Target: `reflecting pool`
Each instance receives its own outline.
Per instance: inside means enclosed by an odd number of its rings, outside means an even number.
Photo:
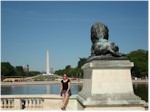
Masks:
[[[60,88],[60,84],[52,84],[48,85],[23,85],[7,86],[2,86],[1,89],[1,94],[4,95],[17,95],[21,94],[19,95],[26,94],[59,94]],[[144,84],[133,84],[134,91],[136,95],[140,96],[141,98],[147,102],[148,102],[148,83]],[[71,90],[72,94],[78,94],[79,92],[79,90],[80,92],[82,88],[82,84],[71,84]]]

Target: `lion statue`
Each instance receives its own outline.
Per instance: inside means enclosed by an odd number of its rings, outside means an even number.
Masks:
[[[108,41],[109,37],[109,30],[107,26],[99,22],[95,23],[91,28],[91,39],[92,43],[91,52],[91,56],[107,56],[116,57],[120,57],[119,51],[119,47],[114,44],[116,43],[110,42]]]

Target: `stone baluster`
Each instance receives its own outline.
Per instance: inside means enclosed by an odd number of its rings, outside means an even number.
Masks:
[[[13,109],[12,108],[12,99],[9,99],[9,108]]]
[[[32,104],[34,110],[35,107],[35,100],[37,99],[32,99]]]
[[[12,110],[13,106],[13,102],[14,104],[13,99],[9,99],[8,102],[8,108],[11,108]]]
[[[8,99],[6,99],[6,107],[8,110]]]
[[[38,101],[38,108],[40,108],[40,103],[41,103],[39,98]]]
[[[14,108],[14,99],[11,99],[10,105],[11,103],[11,108]]]
[[[29,107],[29,103],[28,99],[25,99],[25,109],[28,109]]]
[[[45,100],[41,99],[41,108],[43,108],[43,101]]]
[[[5,110],[7,106],[7,100],[5,99],[3,99],[3,106]]]
[[[43,108],[43,104],[42,99],[39,99],[39,108]]]
[[[38,107],[37,101],[40,99],[35,99],[35,108],[39,108]]]
[[[11,108],[11,104],[9,103],[11,103],[11,99],[7,99],[7,107],[8,109]]]
[[[39,99],[35,99],[35,108],[39,107],[38,106],[37,103]]]
[[[28,99],[28,106],[29,108],[27,109],[31,109],[32,107],[32,103],[31,99]]]
[[[36,107],[39,108],[40,108],[40,99],[37,99],[37,100],[36,104],[37,102]]]
[[[4,108],[4,101],[5,100],[1,99],[1,108]]]
[[[34,107],[33,102],[34,104],[34,99],[31,99],[31,109],[35,108]]]
[[[33,106],[33,99],[31,99],[31,109],[35,108]]]

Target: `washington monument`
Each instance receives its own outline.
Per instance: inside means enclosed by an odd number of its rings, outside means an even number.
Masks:
[[[47,49],[46,58],[46,73],[47,75],[51,75],[50,71],[49,58],[49,51]]]

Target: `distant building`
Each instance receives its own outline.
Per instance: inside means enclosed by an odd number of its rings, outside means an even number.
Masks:
[[[24,72],[29,72],[29,65],[27,65],[27,66],[23,68]]]
[[[29,72],[29,65],[27,65],[27,72]]]

